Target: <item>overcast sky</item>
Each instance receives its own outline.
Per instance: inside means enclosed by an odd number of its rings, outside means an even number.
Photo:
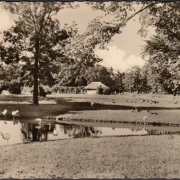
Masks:
[[[109,67],[113,67],[113,69],[123,71],[127,70],[129,68],[134,65],[143,66],[144,64],[144,59],[143,61],[140,55],[142,46],[144,42],[140,36],[141,35],[137,35],[137,32],[140,27],[140,25],[138,21],[138,17],[137,17],[132,20],[128,22],[127,26],[122,30],[122,34],[118,35],[117,35],[113,38],[113,42],[111,42],[108,46],[108,50],[101,50],[97,49],[95,50],[96,54],[102,58],[103,58],[103,62],[100,64]],[[65,24],[66,23],[71,24],[73,20],[74,21],[78,24],[79,31],[81,32],[85,31],[86,28],[88,24],[88,22],[95,18],[97,15],[101,15],[102,12],[95,11],[91,10],[91,8],[83,3],[80,3],[80,7],[76,9],[65,9],[61,11],[58,15],[58,19],[59,19],[61,24]],[[13,25],[14,19],[13,15],[9,14],[9,13],[2,9],[0,9],[0,30],[1,32],[9,28]]]

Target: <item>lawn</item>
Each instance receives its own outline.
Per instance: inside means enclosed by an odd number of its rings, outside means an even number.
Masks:
[[[37,143],[25,144],[9,146],[2,146],[0,149],[0,162],[1,166],[0,173],[0,178],[94,178],[116,178],[114,177],[123,178],[178,178],[180,174],[179,164],[180,138],[177,134],[173,136],[167,135],[161,136],[150,136],[128,137],[122,137],[120,138],[114,137],[74,139]]]
[[[178,135],[152,135],[150,136],[143,136],[88,138],[83,138],[42,142],[36,142],[28,144],[20,144],[9,146],[1,146],[0,151],[0,178],[89,178],[116,178],[174,178],[180,176],[179,164],[180,138]],[[136,98],[136,104],[133,96],[98,96],[76,95],[61,95],[57,96],[52,96],[45,99],[47,102],[51,100],[56,101],[57,104],[42,104],[38,106],[23,104],[20,102],[26,102],[33,97],[11,96],[0,96],[0,110],[8,109],[7,119],[12,120],[11,111],[18,109],[20,112],[22,120],[28,120],[46,116],[54,116],[59,115],[70,119],[69,123],[73,122],[91,126],[100,126],[142,129],[143,125],[122,124],[118,123],[111,123],[112,120],[117,121],[125,121],[132,122],[136,121],[143,122],[143,117],[147,116],[147,122],[157,122],[180,123],[180,108],[179,104],[173,104],[168,102],[172,101],[171,97],[158,97],[160,102],[157,104],[151,104],[147,102],[141,102],[142,98],[151,99],[147,96]],[[153,127],[148,125],[145,129],[156,129],[159,131],[173,131],[180,129],[177,127]],[[79,119],[103,120],[105,122],[85,122],[73,121]],[[140,112],[132,111],[134,104],[138,105]],[[8,102],[17,102],[20,104],[10,104],[6,103],[6,97]],[[96,102],[92,108],[90,102]],[[157,112],[157,115],[150,113]],[[146,112],[148,108],[151,112]]]
[[[21,115],[21,120],[28,120],[38,118],[42,118],[46,116],[58,116],[73,119],[89,119],[109,121],[114,121],[143,122],[143,117],[148,116],[146,120],[148,122],[174,123],[180,123],[180,104],[172,104],[172,96],[159,96],[153,99],[154,100],[159,101],[159,103],[151,103],[150,100],[151,99],[149,95],[142,95],[139,97],[133,97],[129,95],[113,95],[109,96],[91,95],[77,95],[65,94],[61,95],[55,96],[52,95],[46,98],[39,99],[47,102],[47,104],[43,104],[36,106],[28,104],[23,104],[23,102],[26,102],[33,97],[23,96],[0,96],[0,112],[7,108],[8,112],[6,117],[7,121],[12,119],[11,112],[14,110],[19,110]],[[141,112],[132,112],[132,109],[137,107]],[[48,104],[49,101],[54,101],[58,104]],[[95,104],[92,108],[90,102],[95,102]],[[10,101],[19,103],[12,104],[8,103]],[[146,112],[149,108],[150,112]],[[157,115],[153,114],[156,111]],[[146,102],[142,102],[143,99]]]

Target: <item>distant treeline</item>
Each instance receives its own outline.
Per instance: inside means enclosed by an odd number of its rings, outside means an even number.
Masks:
[[[70,66],[61,65],[58,69],[57,73],[53,75],[50,79],[39,79],[39,93],[44,96],[51,93],[69,93],[78,94],[87,93],[84,89],[85,86],[92,82],[101,82],[110,88],[107,90],[98,88],[97,91],[100,94],[110,94],[127,92],[146,93],[150,92],[163,94],[167,93],[169,94],[178,93],[179,89],[179,85],[178,84],[168,71],[167,69],[163,69],[163,71],[154,71],[153,67],[147,64],[142,68],[135,66],[122,73],[118,71],[119,72],[114,72],[113,68],[107,68],[100,65],[93,65],[95,66],[84,68],[86,67],[78,65],[74,65]],[[0,80],[0,93],[4,90],[8,90],[12,94],[20,94],[25,86],[33,87],[33,78],[29,75],[25,78],[24,73],[20,66],[2,65],[0,73],[1,73]]]

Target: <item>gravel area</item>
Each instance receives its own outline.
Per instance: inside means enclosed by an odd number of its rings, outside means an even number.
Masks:
[[[180,158],[179,154],[180,148],[180,136],[176,135],[165,135],[163,136],[149,136],[127,137],[117,137],[73,139],[37,143],[13,145],[14,146],[1,146],[0,151],[0,178],[86,178],[90,177],[103,178],[116,178],[114,177],[123,178],[175,178],[180,176],[179,162]]]

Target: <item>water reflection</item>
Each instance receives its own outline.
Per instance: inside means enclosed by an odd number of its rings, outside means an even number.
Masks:
[[[52,123],[47,124],[45,123],[40,124],[38,123],[22,123],[21,131],[24,137],[23,138],[24,141],[29,141],[27,140],[36,141],[47,141],[48,139],[48,134],[53,132],[55,129],[55,125]]]
[[[32,122],[12,121],[6,121],[6,123],[3,122],[5,121],[0,121],[0,145],[11,144],[24,143],[36,141],[58,140],[59,139],[77,138],[92,137],[113,136],[114,136],[145,135],[149,135],[154,134],[158,135],[165,134],[172,134],[172,132],[159,130],[151,130],[153,129],[148,130],[143,127],[138,130],[128,128],[100,127],[93,127],[80,125],[70,124],[56,124],[55,122],[41,121],[43,122],[30,121]],[[178,133],[177,130],[176,133]]]

